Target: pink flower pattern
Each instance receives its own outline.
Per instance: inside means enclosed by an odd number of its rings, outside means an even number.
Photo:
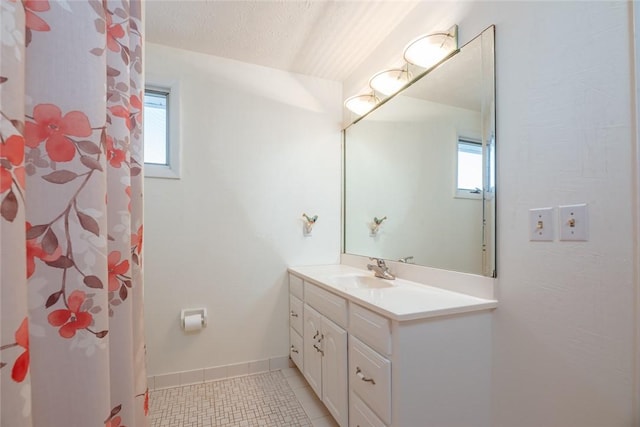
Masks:
[[[108,10],[106,14],[107,40],[107,47],[110,51],[114,52],[118,52],[122,49],[119,40],[125,36],[125,32],[121,24],[114,24],[112,15]]]
[[[6,162],[0,162],[0,193],[3,193],[10,189],[16,181],[20,188],[24,188],[25,180],[25,176],[23,164],[24,160],[24,138],[20,135],[10,135],[4,143],[0,143],[0,159],[6,160]]]
[[[122,164],[126,159],[126,154],[124,150],[116,148],[114,145],[114,141],[112,137],[107,136],[106,140],[107,150],[107,159],[110,165],[115,168],[120,168]]]
[[[24,0],[23,2],[25,13],[26,27],[31,30],[44,32],[46,31],[50,31],[50,26],[41,18],[35,12],[45,12],[50,9],[49,0]]]
[[[27,267],[27,278],[30,278],[34,274],[36,267],[35,259],[37,258],[45,262],[52,262],[60,258],[62,251],[58,245],[51,253],[47,253],[36,239],[27,239],[26,243]],[[32,227],[30,223],[26,223],[27,234]]]
[[[28,319],[26,316],[15,333],[16,345],[23,348],[24,351],[17,357],[14,363],[11,376],[14,381],[19,383],[24,381],[28,372],[30,362],[29,347],[29,338]]]
[[[119,290],[121,283],[123,279],[123,275],[127,273],[129,269],[129,260],[121,260],[121,253],[117,251],[114,251],[109,254],[108,259],[108,269],[109,283],[108,290],[113,292]]]
[[[81,405],[99,398],[118,396],[118,402],[106,419],[95,414],[91,419],[69,419],[70,413],[42,414],[43,419],[56,419],[60,425],[104,425],[110,427],[137,427],[138,420],[148,414],[148,389],[144,380],[144,365],[140,363],[144,345],[139,326],[122,331],[119,316],[134,314],[134,322],[142,322],[139,300],[141,281],[142,216],[138,203],[130,203],[141,198],[143,79],[142,72],[142,30],[141,4],[139,0],[71,2],[60,3],[47,0],[7,0],[15,3],[7,11],[24,37],[10,53],[1,43],[2,63],[0,86],[0,218],[3,234],[2,269],[16,290],[1,300],[4,325],[11,325],[15,333],[8,342],[0,342],[0,378],[4,401],[15,403],[22,398],[16,384],[28,383],[30,378],[49,373],[39,364],[30,366],[34,349],[30,348],[29,326],[38,324],[38,342],[67,346],[69,358],[88,357],[90,351],[110,351],[109,346],[135,356],[135,367],[99,365],[104,358],[95,358],[81,364],[85,372],[77,373],[78,364],[57,363],[53,354],[42,359],[49,369],[69,370],[69,375],[108,375],[113,390],[93,390],[74,404]],[[56,55],[64,48],[76,53],[78,45],[91,60],[87,62],[80,52],[76,62],[62,61]],[[80,26],[95,29],[96,34],[87,34],[80,43],[72,28]],[[3,410],[3,424],[23,425],[22,420]],[[103,73],[95,73],[95,56],[102,56],[106,65]],[[122,217],[122,206],[129,209],[130,217]],[[11,242],[5,242],[4,230],[10,231]],[[37,45],[38,55],[27,55]],[[68,399],[63,393],[50,399]],[[96,109],[106,101],[106,109]],[[85,349],[87,342],[96,348]],[[82,80],[82,92],[76,83]]]
[[[25,133],[26,135],[26,144],[28,147],[35,148],[43,141],[45,141],[45,147],[50,159],[59,162],[66,162],[70,161],[75,157],[76,151],[74,140],[70,138],[71,136],[80,137],[88,137],[93,133],[87,117],[84,113],[77,111],[72,111],[62,116],[61,110],[57,106],[50,104],[40,104],[35,107],[33,115],[33,120],[26,123]]]
[[[105,423],[105,427],[121,427],[121,417],[119,416],[115,416],[115,417],[109,420]]]
[[[81,329],[85,329],[91,325],[93,319],[90,313],[80,310],[86,298],[86,294],[82,291],[76,290],[71,293],[67,300],[68,309],[61,309],[53,311],[49,314],[48,319],[49,323],[55,327],[59,327],[59,333],[62,338],[70,338],[74,337],[77,331]]]
[[[137,233],[133,234],[132,235],[131,239],[132,243],[132,248],[136,253],[139,257],[141,255],[143,242],[143,227],[142,225],[138,228]]]

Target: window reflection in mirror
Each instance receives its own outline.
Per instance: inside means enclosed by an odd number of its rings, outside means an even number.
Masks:
[[[458,137],[457,145],[456,180],[456,197],[481,198],[482,194],[482,174],[482,141],[464,137]]]

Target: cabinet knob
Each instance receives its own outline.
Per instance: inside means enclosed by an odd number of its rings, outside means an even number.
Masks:
[[[293,311],[290,312],[290,313],[292,317],[298,317],[298,314]]]
[[[366,378],[359,367],[356,367],[356,375],[363,381],[373,383],[371,384],[375,385],[375,382],[373,378]]]
[[[312,346],[317,350],[315,351],[320,352],[323,357],[324,355],[324,351],[321,349],[315,344]]]
[[[291,348],[291,352],[294,353],[299,353],[299,352],[292,344]]]

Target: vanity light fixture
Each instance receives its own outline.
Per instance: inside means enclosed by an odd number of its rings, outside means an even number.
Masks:
[[[415,39],[408,44],[404,51],[404,58],[407,62],[423,68],[430,68],[435,65],[458,48],[458,34],[457,25],[455,25],[445,32],[439,32],[423,35]]]
[[[412,73],[408,70],[409,64],[407,63],[405,67],[396,69],[390,69],[379,72],[372,76],[369,82],[371,88],[387,96],[391,95],[397,92],[409,83],[413,77]]]
[[[373,90],[370,94],[362,94],[353,96],[346,99],[344,103],[345,107],[356,114],[361,116],[365,114],[371,110],[380,103],[380,99],[376,96]]]
[[[376,91],[386,96],[391,96],[413,81],[413,76],[409,69],[410,64],[423,68],[429,69],[458,49],[458,25],[454,25],[445,32],[437,32],[421,36],[410,42],[406,47],[403,54],[406,65],[402,68],[384,70],[373,75],[369,81],[369,85],[372,90],[371,93],[352,96],[345,100],[344,106],[357,115],[363,116],[377,106],[381,101],[376,95]]]

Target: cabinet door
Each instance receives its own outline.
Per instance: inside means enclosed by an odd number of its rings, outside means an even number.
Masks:
[[[347,366],[348,362],[347,357],[347,332],[329,319],[322,317],[322,347],[324,354],[322,360],[322,389],[323,395],[322,399],[331,414],[341,427],[347,427],[348,423],[348,383]]]
[[[321,322],[322,316],[308,305],[304,303],[304,319],[303,346],[304,344],[303,357],[304,361],[303,368],[303,372],[306,379],[319,398],[322,399],[322,356],[321,343],[322,331]]]

